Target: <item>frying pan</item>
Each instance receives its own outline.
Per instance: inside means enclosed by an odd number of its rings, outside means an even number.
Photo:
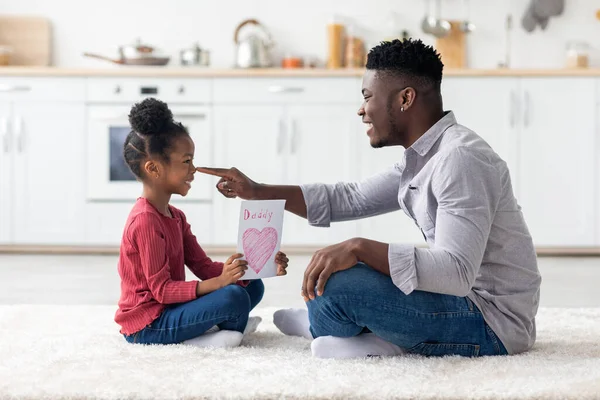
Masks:
[[[87,53],[82,54],[87,57],[95,58],[111,62],[116,64],[125,65],[150,66],[162,66],[168,64],[170,60],[170,57],[144,56],[145,57],[129,57],[121,56],[121,58],[117,59],[112,58],[96,54],[85,52]]]

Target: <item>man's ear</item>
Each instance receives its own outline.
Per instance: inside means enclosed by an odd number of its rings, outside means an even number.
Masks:
[[[400,104],[401,108],[405,111],[409,109],[415,102],[416,96],[416,91],[411,87],[407,87],[400,92]]]

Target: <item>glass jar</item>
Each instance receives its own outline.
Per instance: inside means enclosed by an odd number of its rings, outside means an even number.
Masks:
[[[590,47],[588,43],[579,41],[573,41],[567,43],[566,56],[567,56],[566,63],[566,68],[587,68],[589,65],[589,57]]]

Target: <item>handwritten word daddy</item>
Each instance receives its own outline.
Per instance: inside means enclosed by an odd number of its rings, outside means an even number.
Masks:
[[[262,209],[258,212],[250,212],[249,210],[245,209],[244,210],[244,220],[253,219],[263,219],[267,220],[267,223],[272,221],[271,220],[273,215],[273,211],[263,210]]]

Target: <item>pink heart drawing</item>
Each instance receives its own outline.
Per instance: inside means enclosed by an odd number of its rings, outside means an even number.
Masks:
[[[248,261],[248,266],[258,274],[262,269],[272,254],[277,244],[278,236],[276,229],[269,227],[267,227],[260,231],[254,228],[247,229],[243,234],[242,238],[242,242],[245,259]]]

